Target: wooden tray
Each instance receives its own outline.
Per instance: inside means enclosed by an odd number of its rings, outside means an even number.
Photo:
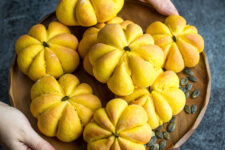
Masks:
[[[194,84],[194,89],[200,89],[201,93],[199,97],[194,100],[188,99],[187,102],[188,105],[197,104],[199,110],[193,115],[187,115],[184,111],[179,114],[176,118],[176,130],[170,135],[171,139],[167,141],[167,145],[166,149],[176,149],[182,145],[191,135],[198,126],[202,119],[205,113],[209,100],[211,88],[211,78],[209,66],[207,58],[204,52],[201,55],[200,63],[193,69],[194,72],[199,81]],[[22,74],[17,65],[15,55],[12,65],[10,69],[10,78],[9,93],[10,97],[11,105],[19,109],[26,115],[30,122],[32,126],[39,134],[56,148],[56,150],[86,150],[86,145],[84,141],[83,141],[81,136],[77,141],[70,143],[65,143],[61,142],[55,138],[49,138],[43,135],[38,131],[36,123],[36,119],[31,115],[30,109],[30,90],[33,83],[29,78]],[[146,4],[137,1],[127,0],[123,9],[119,15],[125,19],[129,19],[138,24],[145,30],[149,24],[156,20],[161,21],[166,18],[160,15],[150,6]],[[93,88],[96,95],[102,100],[103,105],[104,107],[107,102],[115,96],[108,90],[107,86],[102,84],[98,82],[92,77],[85,72],[82,67],[82,63],[80,63],[80,67],[73,73],[78,76],[81,82],[89,83]],[[80,40],[85,29],[81,27],[71,27],[70,29],[78,38]],[[50,21],[56,20],[55,13],[53,13],[43,18],[40,22],[46,25],[48,25]],[[181,72],[178,77],[182,78],[184,76]]]

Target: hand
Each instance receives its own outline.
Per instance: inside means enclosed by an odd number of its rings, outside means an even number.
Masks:
[[[29,122],[25,116],[20,111],[1,102],[0,103],[0,143],[8,150],[55,150],[52,146],[41,138],[32,128]]]
[[[172,0],[141,0],[139,1],[150,3],[160,14],[168,16],[169,15],[178,15],[178,12],[174,5],[171,1]]]

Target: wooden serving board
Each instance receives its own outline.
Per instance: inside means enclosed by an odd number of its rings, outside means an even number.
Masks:
[[[167,141],[167,145],[166,149],[176,149],[182,145],[191,135],[198,126],[202,119],[206,110],[209,101],[211,88],[211,78],[209,66],[207,58],[204,52],[201,55],[200,62],[193,70],[195,75],[199,81],[193,85],[193,89],[200,89],[201,93],[199,97],[195,100],[191,99],[187,99],[187,105],[197,104],[198,110],[195,114],[191,115],[186,114],[183,110],[176,118],[176,128],[174,132],[170,135],[171,139]],[[30,79],[21,72],[18,67],[16,61],[16,56],[15,56],[10,69],[10,78],[9,93],[10,97],[11,105],[17,108],[23,112],[29,120],[32,126],[39,134],[56,148],[56,150],[86,150],[86,145],[81,136],[77,141],[70,143],[65,143],[61,142],[55,138],[50,138],[43,135],[38,131],[36,123],[37,123],[36,119],[31,115],[30,109],[30,104],[31,100],[30,95],[30,90],[33,83]],[[166,18],[157,13],[152,7],[146,4],[136,1],[131,0],[127,0],[123,9],[118,15],[125,19],[128,19],[140,25],[143,29],[145,31],[148,25],[154,21],[162,21]],[[82,67],[82,62],[80,65],[74,74],[79,77],[80,81],[87,83],[91,85],[93,89],[95,94],[102,100],[103,106],[111,99],[115,97],[109,90],[106,85],[102,84],[98,82],[92,77],[85,72]],[[80,27],[70,27],[72,33],[76,35],[81,41],[82,35],[86,28]],[[48,15],[41,20],[40,23],[47,25],[52,21],[56,20],[55,13],[51,13],[53,14]],[[178,77],[182,78],[184,76],[181,72]]]

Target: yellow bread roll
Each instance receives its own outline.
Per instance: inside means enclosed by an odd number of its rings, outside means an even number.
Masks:
[[[84,140],[88,143],[87,150],[145,150],[145,145],[150,140],[152,135],[152,131],[150,127],[147,122],[148,118],[146,113],[144,109],[140,106],[136,105],[128,105],[127,102],[122,99],[113,99],[107,103],[106,108],[102,108],[97,110],[94,115],[92,122],[88,123],[85,128],[83,134]]]
[[[124,4],[124,0],[60,0],[56,10],[56,15],[58,20],[64,24],[66,25],[73,26],[92,26],[97,24],[98,23],[103,23],[110,20],[111,19],[117,15],[122,8]]]
[[[48,27],[48,30],[44,25],[40,24],[34,25],[30,30],[28,34],[22,36],[17,40],[16,45],[17,60],[20,70],[25,74],[31,79],[35,81],[40,78],[46,75],[51,75],[57,78],[66,73],[72,73],[77,67],[79,63],[79,58],[78,54],[76,50],[78,46],[78,41],[76,37],[70,32],[69,28],[58,22],[51,22]]]
[[[161,73],[157,78],[149,90],[145,88],[139,88],[135,89],[133,93],[125,97],[121,97],[124,99],[130,104],[136,104],[141,106],[146,110],[148,117],[148,124],[152,127],[150,128],[154,129],[166,122],[170,121],[173,115],[176,115],[182,111],[184,107],[186,102],[186,98],[185,95],[182,90],[179,89],[179,79],[177,75],[173,72],[171,71],[167,71],[162,73]]]
[[[165,59],[164,68],[167,70],[171,70],[175,72],[179,72],[183,70],[185,66],[188,67],[193,67],[197,65],[200,59],[200,53],[203,51],[204,47],[204,41],[200,34],[199,36],[197,29],[193,26],[189,25],[188,26],[185,19],[181,16],[176,15],[172,15],[167,18],[166,17],[165,23],[160,22],[158,21],[153,23],[147,28],[146,33],[151,34],[154,39],[156,45],[160,46],[162,49],[165,55]]]
[[[80,84],[78,78],[71,74],[64,74],[58,81],[52,76],[46,76],[40,79],[32,86],[31,93],[31,98],[32,100],[30,108],[32,115],[38,120],[37,124],[40,131],[45,135],[49,137],[53,137],[55,136],[62,141],[66,142],[70,142],[77,139],[82,133],[84,127],[91,119],[94,113],[97,109],[101,107],[101,103],[99,99],[93,94],[92,89],[88,84],[84,83]]]

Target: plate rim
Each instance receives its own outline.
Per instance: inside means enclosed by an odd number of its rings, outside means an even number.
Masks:
[[[170,147],[167,149],[174,150],[175,150],[185,143],[190,137],[197,128],[201,122],[207,109],[210,100],[211,90],[211,76],[210,67],[207,56],[205,51],[204,51],[199,55],[202,55],[205,63],[204,64],[206,68],[207,76],[208,80],[206,93],[204,102],[201,110],[199,113],[199,114],[191,127],[179,140]],[[9,89],[8,87],[9,99],[10,105],[16,108],[17,108],[14,101],[12,85],[13,72],[14,68],[17,64],[16,59],[17,57],[15,52],[12,61],[11,59],[11,64],[9,70]],[[54,12],[50,13],[43,17],[42,18],[38,23],[41,23],[48,18],[56,14],[55,10]],[[130,0],[126,0],[128,1],[140,4],[146,6],[147,6],[150,8],[152,8],[152,6],[138,1]]]

